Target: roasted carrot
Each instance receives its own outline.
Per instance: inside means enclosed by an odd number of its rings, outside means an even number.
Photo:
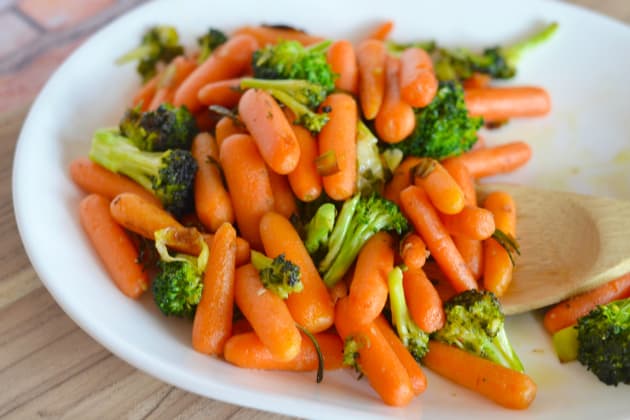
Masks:
[[[134,95],[132,101],[132,106],[137,107],[139,106],[142,111],[146,111],[148,108],[156,91],[158,86],[158,82],[161,76],[161,73],[158,73],[140,87],[140,88]]]
[[[513,263],[507,250],[494,238],[489,238],[484,241],[484,260],[483,265],[484,269],[483,280],[484,287],[499,297],[505,293],[511,283],[513,268]],[[496,228],[505,234],[514,238],[516,235],[516,205],[512,197],[508,193],[497,191],[489,194],[484,201],[483,207],[492,212],[495,222]]]
[[[323,181],[324,189],[329,196],[335,200],[344,200],[353,195],[356,188],[357,167],[356,148],[356,136],[358,115],[356,102],[350,95],[342,93],[333,93],[326,98],[320,107],[325,108],[330,107],[330,119],[320,132],[318,138],[320,156],[332,150],[336,157],[336,161],[339,171],[333,174],[324,176]]]
[[[461,188],[453,178],[439,162],[433,159],[427,158],[423,158],[420,162],[414,169],[414,183],[425,191],[431,202],[435,206],[437,210],[444,214],[455,214],[460,212],[464,208],[465,202],[464,194]]]
[[[235,301],[239,308],[250,324],[261,341],[270,352],[274,359],[286,362],[296,357],[300,351],[302,339],[300,333],[295,324],[284,301],[278,296],[266,290],[260,280],[258,272],[253,265],[247,264],[236,269],[235,276]]]
[[[524,86],[512,86],[510,87],[491,87],[471,89],[465,90],[465,102],[470,115],[475,116],[482,116],[485,122],[498,122],[518,117],[534,117],[543,116],[549,113],[551,108],[551,100],[546,90],[540,87]]]
[[[387,39],[394,28],[394,22],[391,20],[389,20],[377,26],[375,30],[368,35],[367,39],[371,39],[375,40],[384,41]]]
[[[216,143],[220,150],[223,140],[233,134],[246,134],[247,130],[240,120],[226,116],[223,116],[217,123],[215,127],[215,137]]]
[[[155,231],[168,227],[183,227],[171,214],[157,205],[152,201],[135,194],[126,192],[118,195],[111,201],[110,210],[112,216],[121,226],[146,238],[153,240]]]
[[[274,200],[274,207],[275,211],[288,218],[297,214],[297,207],[294,195],[288,181],[287,176],[278,174],[273,171],[269,170],[269,178]]]
[[[374,40],[365,40],[357,47],[357,57],[359,72],[359,97],[362,111],[365,119],[370,120],[374,119],[377,115],[383,101],[385,89],[385,73],[386,49],[382,41]]]
[[[465,290],[477,288],[477,284],[454,244],[450,236],[442,224],[436,211],[431,204],[426,194],[420,187],[410,186],[401,192],[400,199],[402,209],[425,242],[433,257],[449,280],[456,291],[461,292]]]
[[[492,79],[490,75],[483,73],[473,72],[471,76],[466,79],[462,82],[464,89],[484,88],[488,87]]]
[[[194,70],[197,66],[196,61],[185,56],[177,56],[162,73],[157,86],[157,89],[148,107],[149,110],[157,109],[162,103],[172,103],[174,95],[176,90],[181,84]]]
[[[485,397],[502,406],[513,409],[527,409],[536,396],[537,386],[529,376],[501,365],[446,344],[430,340],[429,345],[429,351],[423,360],[424,365],[436,373]]]
[[[612,281],[597,287],[589,291],[576,295],[557,304],[546,312],[544,319],[544,325],[548,332],[553,333],[572,325],[576,324],[578,319],[586,315],[598,305],[604,305],[615,300],[623,299],[630,296],[630,272]]]
[[[344,341],[351,338],[361,343],[358,352],[358,364],[372,386],[386,404],[396,406],[403,406],[409,403],[414,396],[413,388],[409,374],[396,354],[383,335],[373,322],[361,325],[356,323],[353,314],[354,310],[348,302],[348,297],[337,302],[335,313],[335,327]]]
[[[436,94],[438,86],[438,82],[434,72],[431,58],[427,52],[420,48],[412,48],[405,49],[400,56],[400,61],[401,65],[399,74],[399,78],[401,97],[405,102],[414,107],[424,107],[431,103]]]
[[[299,144],[289,122],[276,101],[268,92],[258,89],[248,89],[242,96],[238,106],[239,116],[254,139],[262,157],[272,170],[280,174],[286,174],[295,169],[300,157],[300,151]]]
[[[486,209],[474,206],[466,205],[459,213],[450,215],[445,214],[440,216],[444,226],[449,233],[454,236],[460,236],[478,240],[483,240],[488,238],[494,233],[495,227],[495,222],[492,213]]]
[[[392,178],[386,185],[384,191],[384,197],[389,200],[399,205],[400,202],[399,197],[401,191],[407,187],[413,184],[413,180],[412,169],[422,161],[422,158],[408,155],[394,171]]]
[[[243,34],[232,36],[226,43],[220,46],[184,80],[175,93],[174,98],[174,106],[186,105],[191,112],[194,112],[201,108],[201,104],[198,98],[198,93],[201,88],[207,84],[216,81],[237,77],[243,73],[251,60],[251,55],[259,46],[255,38],[249,35]]]
[[[220,161],[231,197],[236,220],[240,233],[250,244],[255,249],[260,249],[262,245],[259,229],[260,220],[265,213],[274,209],[274,200],[269,178],[269,172],[251,136],[244,134],[235,134],[225,139],[220,148]]]
[[[399,75],[401,67],[399,59],[391,56],[386,57],[385,73],[386,71],[385,91],[382,103],[375,118],[374,123],[375,129],[380,139],[388,143],[397,143],[403,140],[412,133],[415,127],[415,115],[411,105],[401,99],[401,91],[399,81]]]
[[[288,174],[288,180],[292,190],[296,197],[302,201],[307,202],[313,201],[321,195],[322,189],[322,178],[318,171],[315,163],[318,153],[318,147],[317,140],[308,130],[301,126],[292,124],[292,128],[298,141],[300,149],[300,158],[295,169]]]
[[[138,260],[138,252],[133,242],[122,227],[111,217],[109,209],[110,203],[108,199],[97,194],[90,194],[81,200],[79,208],[80,221],[91,243],[104,265],[111,278],[118,288],[126,295],[132,298],[137,298],[147,289],[148,277],[141,264]]]
[[[208,132],[202,132],[195,137],[192,144],[191,152],[197,163],[198,167],[194,182],[194,198],[196,213],[203,225],[209,230],[214,232],[225,222],[234,223],[234,213],[230,196],[223,183],[219,162],[219,151],[214,139]]]
[[[428,261],[423,268],[426,276],[428,277],[435,288],[442,302],[446,302],[447,301],[458,293],[452,286],[451,283],[448,279],[444,274],[435,261]]]
[[[207,84],[200,89],[198,93],[198,101],[204,105],[219,105],[228,108],[234,108],[238,103],[243,93],[240,88],[241,78],[232,78],[234,79],[229,79],[214,81]]]
[[[339,75],[335,82],[335,87],[351,94],[356,95],[358,90],[358,66],[356,54],[352,43],[346,40],[339,40],[332,43],[328,49],[327,54],[327,60],[333,72]]]
[[[483,243],[482,241],[460,236],[454,236],[453,241],[455,246],[459,252],[470,271],[474,279],[478,282],[481,278],[483,274]]]
[[[251,251],[249,243],[244,239],[240,237],[236,237],[236,255],[235,259],[237,267],[248,263],[250,260]],[[210,248],[214,240],[214,234],[207,233],[203,233],[202,236]]]
[[[305,32],[297,29],[280,27],[266,26],[244,26],[234,30],[234,35],[246,34],[255,38],[261,47],[270,44],[275,44],[282,40],[292,40],[297,41],[305,45],[310,45],[324,41],[324,38],[317,36],[308,34]]]
[[[405,294],[405,298],[413,321],[425,332],[431,333],[443,327],[445,318],[441,299],[435,288],[422,269],[408,269],[403,274],[403,286]]]
[[[444,168],[451,176],[460,187],[464,195],[464,199],[465,205],[477,206],[477,200],[475,184],[475,180],[462,159],[459,157],[455,157],[446,159],[440,162]]]
[[[202,295],[194,315],[192,335],[192,345],[195,350],[202,353],[216,355],[222,354],[227,340],[232,335],[232,325],[234,294],[234,282],[236,247],[236,232],[232,225],[226,222],[217,229],[210,251],[208,262],[204,273]]]
[[[520,141],[513,142],[500,145],[467,152],[459,157],[474,178],[480,178],[493,175],[510,172],[522,166],[530,160],[532,152],[531,148],[527,143]]]
[[[260,233],[266,254],[273,259],[282,253],[289,260],[298,266],[300,270],[303,287],[302,291],[298,293],[291,293],[286,301],[288,309],[296,322],[311,332],[320,332],[330,327],[334,321],[334,306],[328,291],[319,274],[298,233],[287,218],[275,212],[268,212],[262,218],[260,224]]]
[[[408,269],[415,270],[421,269],[424,265],[429,254],[426,245],[420,236],[415,233],[408,233],[401,241],[399,247],[399,253],[405,265]]]
[[[208,109],[202,108],[193,114],[195,118],[196,124],[199,131],[203,131],[212,132],[220,118],[216,113]]]

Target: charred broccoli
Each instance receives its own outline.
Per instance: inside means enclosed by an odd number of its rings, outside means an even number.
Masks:
[[[198,62],[201,63],[206,60],[215,49],[227,41],[227,37],[225,33],[219,30],[214,28],[210,28],[207,33],[197,39],[197,42],[200,48],[198,59]]]
[[[303,290],[303,284],[301,280],[301,273],[298,266],[286,258],[283,253],[274,258],[271,258],[257,251],[251,251],[251,264],[258,270],[261,281],[265,288],[284,299],[288,297],[290,293],[298,293]]]

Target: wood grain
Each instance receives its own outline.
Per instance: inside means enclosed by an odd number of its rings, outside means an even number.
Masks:
[[[11,172],[15,143],[27,109],[22,107],[0,115],[0,239],[0,361],[0,419],[62,418],[195,419],[200,418],[277,420],[284,416],[248,409],[200,397],[173,387],[139,371],[111,354],[82,331],[62,311],[41,284],[31,266],[22,246],[16,227],[11,196]],[[626,22],[630,22],[630,3],[626,0],[572,0],[573,3],[588,7]],[[17,55],[9,64],[15,65],[26,58]],[[51,47],[43,44],[42,48]]]

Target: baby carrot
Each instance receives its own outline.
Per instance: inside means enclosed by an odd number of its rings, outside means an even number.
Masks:
[[[477,284],[458,251],[455,247],[451,238],[441,222],[436,211],[431,204],[426,194],[420,187],[410,186],[401,192],[400,197],[401,207],[425,242],[433,257],[449,280],[454,289],[459,292],[477,288]]]
[[[196,68],[197,64],[193,59],[183,56],[178,56],[168,66],[161,75],[158,84],[157,89],[148,107],[149,110],[157,109],[162,103],[172,103],[175,91],[188,76]]]
[[[292,190],[296,197],[302,201],[306,202],[313,201],[321,195],[322,189],[322,178],[318,171],[315,163],[318,153],[318,147],[317,140],[306,128],[292,124],[292,128],[298,141],[300,149],[300,158],[295,169],[288,174],[288,180]]]
[[[268,173],[274,200],[274,207],[275,211],[288,218],[289,218],[293,215],[297,214],[297,208],[296,201],[288,181],[287,176],[278,174],[273,171],[269,170]]]
[[[442,302],[435,288],[422,269],[408,269],[403,274],[403,286],[408,307],[413,320],[424,332],[431,333],[443,327],[445,319]]]
[[[400,90],[402,99],[411,106],[416,107],[424,107],[431,103],[437,91],[438,86],[438,82],[434,72],[431,58],[427,52],[420,48],[408,48],[402,52],[400,59],[401,66],[399,74]]]
[[[299,42],[304,45],[309,45],[318,43],[324,41],[324,38],[308,34],[300,30],[291,28],[285,28],[269,26],[244,26],[234,30],[234,35],[246,34],[255,38],[261,47],[270,44],[275,44],[282,40],[294,40]]]
[[[549,95],[545,89],[539,87],[523,86],[513,86],[509,87],[491,87],[471,89],[465,90],[465,100],[467,108],[471,116],[482,116],[485,122],[498,122],[517,117],[532,117],[543,116],[549,113],[551,106],[551,101]]]
[[[118,288],[126,295],[132,298],[137,298],[147,289],[148,277],[142,266],[138,261],[138,253],[133,242],[122,227],[111,217],[109,210],[109,200],[97,194],[91,194],[82,199],[79,208],[80,221],[89,239],[104,265],[111,278]]]
[[[407,187],[413,184],[413,180],[412,169],[422,162],[422,158],[408,155],[394,171],[392,178],[386,185],[384,191],[384,197],[389,200],[399,205],[400,202],[399,197],[401,191]]]
[[[217,123],[215,127],[215,137],[216,143],[220,150],[223,140],[233,134],[246,134],[247,131],[244,125],[239,120],[238,122],[233,118],[227,116],[223,116]]]
[[[121,226],[146,238],[153,240],[155,231],[168,227],[183,227],[172,215],[153,202],[135,194],[126,192],[118,195],[111,201],[110,210],[112,216]]]
[[[203,105],[199,102],[198,95],[199,90],[208,83],[212,82],[236,77],[242,74],[251,61],[251,55],[258,47],[258,42],[251,36],[243,34],[231,37],[227,42],[220,46],[184,80],[175,93],[173,102],[175,106],[186,105],[191,112],[195,112]]]
[[[495,227],[495,222],[492,213],[486,209],[474,206],[466,205],[459,213],[450,215],[446,214],[442,215],[441,219],[444,226],[449,233],[454,236],[460,236],[478,240],[484,240],[488,238],[494,233]]]
[[[345,91],[356,96],[358,89],[358,66],[356,54],[352,43],[346,40],[339,40],[332,43],[328,49],[327,54],[327,60],[333,72],[339,75],[335,82],[335,88]]]
[[[431,202],[437,210],[444,214],[455,214],[460,212],[464,207],[465,201],[464,194],[461,188],[453,178],[438,161],[428,158],[423,158],[414,170],[414,184],[424,189]]]
[[[235,259],[237,267],[246,264],[250,261],[251,250],[248,242],[244,239],[240,237],[236,237],[236,255]],[[210,249],[214,239],[214,234],[207,233],[203,233],[202,235],[207,244]]]
[[[217,230],[211,247],[208,262],[204,273],[202,295],[194,315],[192,335],[192,345],[195,350],[202,353],[216,355],[222,354],[227,339],[231,336],[233,311],[234,291],[234,282],[236,247],[236,232],[230,223],[223,223]]]
[[[269,172],[251,136],[244,134],[235,134],[225,139],[220,148],[220,161],[231,197],[236,220],[241,234],[250,244],[254,249],[260,249],[262,245],[259,230],[260,220],[265,213],[274,209],[274,200],[269,178]]]
[[[423,270],[434,286],[442,302],[446,302],[458,293],[452,286],[450,281],[448,279],[444,274],[435,261],[428,261],[424,266]]]
[[[527,409],[536,396],[537,387],[530,377],[520,372],[513,370],[450,345],[430,340],[429,345],[429,351],[423,360],[424,365],[438,374],[487,398],[502,406],[513,409]]]
[[[339,171],[333,174],[324,176],[323,181],[324,190],[333,200],[344,200],[352,196],[356,187],[357,168],[356,147],[356,135],[358,114],[356,102],[350,95],[342,93],[333,93],[327,97],[320,107],[324,108],[329,107],[331,110],[329,114],[330,118],[327,124],[323,127],[318,136],[319,144],[319,153],[322,155],[332,150],[335,154]]]
[[[198,101],[204,105],[219,105],[228,108],[234,108],[238,103],[242,94],[240,87],[241,78],[234,78],[210,82],[201,88],[198,93]]]
[[[401,99],[401,91],[399,83],[399,74],[401,66],[398,58],[387,56],[386,61],[385,70],[386,74],[385,79],[385,93],[382,103],[374,121],[375,129],[380,139],[388,143],[397,143],[403,140],[412,133],[415,127],[415,116],[411,105]]]
[[[194,138],[191,149],[192,154],[198,165],[198,170],[195,177],[194,184],[194,197],[196,213],[203,225],[209,230],[214,232],[225,222],[230,223],[234,223],[234,214],[230,196],[223,184],[222,176],[219,166],[219,153],[218,148],[214,140],[210,134],[206,132],[201,132]]]
[[[286,303],[290,313],[296,322],[311,332],[320,332],[330,327],[334,320],[334,306],[328,291],[319,274],[298,233],[287,218],[275,212],[268,212],[262,218],[260,224],[260,232],[265,251],[269,257],[274,258],[281,254],[300,268],[301,278],[303,288],[302,292],[289,294]]]
[[[465,89],[484,88],[488,87],[492,79],[490,75],[483,73],[473,72],[471,76],[463,81],[462,84]]]
[[[142,111],[146,111],[148,108],[156,91],[158,86],[158,82],[161,76],[161,73],[158,73],[145,83],[140,88],[134,95],[132,101],[133,107],[141,106],[140,107]]]
[[[276,101],[268,92],[258,89],[248,89],[242,96],[238,106],[239,116],[255,141],[262,157],[272,170],[280,174],[286,174],[292,171],[297,165],[300,155],[300,150],[298,142],[289,122]]]
[[[386,49],[382,41],[368,39],[359,45],[357,51],[357,55],[359,74],[359,97],[362,111],[365,119],[370,120],[375,118],[382,104],[385,90],[385,71]]]
[[[421,237],[415,233],[408,233],[401,241],[399,247],[399,253],[406,267],[412,270],[418,270],[423,267],[429,254],[425,244]]]
[[[470,271],[474,279],[478,282],[481,278],[483,273],[483,242],[479,240],[476,240],[461,236],[454,236],[453,241],[455,246],[459,252]]]
[[[391,20],[389,20],[376,27],[376,29],[366,38],[369,39],[377,40],[381,41],[385,41],[394,28],[394,22]]]
[[[467,152],[458,157],[464,164],[474,178],[480,178],[493,175],[510,172],[522,166],[530,160],[532,152],[531,148],[527,143],[520,141],[516,141],[492,147],[488,147]]]
[[[249,322],[262,343],[268,348],[273,358],[279,361],[289,361],[296,357],[300,351],[302,338],[283,300],[275,294],[266,290],[260,280],[258,272],[253,265],[247,264],[236,269],[234,290],[236,303],[243,314]]]
[[[499,297],[505,293],[512,280],[513,264],[508,252],[495,238],[489,238],[484,241],[484,260],[483,264],[484,270],[483,278],[485,289],[489,290]],[[515,237],[516,233],[516,206],[512,197],[506,193],[497,191],[489,194],[486,198],[483,206],[492,212],[497,229],[508,235]]]
[[[630,272],[610,282],[606,283],[591,290],[572,297],[559,303],[547,311],[544,318],[544,326],[548,332],[553,333],[572,325],[576,324],[578,319],[586,315],[597,306],[606,304],[616,300],[622,299],[630,296]]]
[[[474,179],[464,162],[458,157],[446,159],[440,162],[444,168],[461,188],[464,195],[465,204],[468,205],[477,206],[477,199]]]

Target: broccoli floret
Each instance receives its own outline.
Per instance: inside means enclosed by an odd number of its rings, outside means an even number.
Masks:
[[[175,229],[171,227],[155,231],[155,245],[160,257],[158,265],[159,271],[152,283],[152,289],[154,300],[161,312],[168,316],[170,315],[190,318],[194,315],[197,305],[200,301],[203,288],[203,273],[206,267],[209,254],[208,246],[203,238],[199,235],[200,254],[196,257],[191,255],[183,254],[170,255],[167,249],[167,245],[169,241],[169,236],[174,234]]]
[[[197,39],[197,42],[200,48],[198,59],[198,62],[201,63],[206,60],[215,49],[227,41],[227,37],[225,33],[219,30],[214,28],[210,28],[207,33]]]
[[[429,334],[422,330],[412,319],[407,305],[403,287],[403,273],[400,267],[395,267],[388,275],[389,298],[392,322],[402,343],[404,344],[415,359],[420,362],[428,351]]]
[[[357,125],[357,189],[361,194],[368,195],[374,193],[382,193],[385,182],[385,170],[378,147],[378,139],[360,119]]]
[[[385,42],[387,51],[394,55],[399,55],[405,50],[409,48],[419,48],[424,50],[429,53],[432,53],[436,48],[436,42],[432,40],[426,41],[420,41],[404,43],[397,42],[389,40]]]
[[[317,211],[306,227],[306,236],[304,242],[307,251],[312,255],[314,254],[328,243],[329,236],[333,229],[335,223],[336,211],[334,204],[330,203],[325,203],[319,207]]]
[[[504,366],[520,372],[524,371],[523,366],[507,337],[504,325],[504,316],[499,302],[495,295],[489,291],[467,290],[453,297],[444,304],[444,308],[446,320],[444,327],[433,334],[433,339],[449,344]]]
[[[194,117],[185,106],[175,107],[169,104],[162,104],[155,111],[141,112],[139,107],[128,109],[119,124],[120,133],[128,139],[142,151],[164,151],[170,149],[182,149],[189,150],[193,140],[198,132],[196,121]]]
[[[300,269],[296,264],[286,258],[284,254],[279,255],[273,259],[259,252],[251,250],[251,263],[259,272],[260,279],[264,287],[285,300],[291,293],[298,293],[303,290],[303,286]]]
[[[303,80],[293,80],[289,79],[275,80],[270,80],[251,78],[244,78],[240,84],[241,89],[254,88],[265,90],[294,113],[296,119],[295,123],[303,126],[313,132],[319,132],[324,125],[328,122],[329,118],[327,113],[317,113],[313,111],[319,106],[326,96],[326,91],[324,87],[318,84]]]
[[[253,71],[256,78],[271,79],[303,79],[322,86],[328,92],[332,92],[337,75],[332,70],[327,61],[326,52],[331,42],[326,41],[307,47],[296,41],[286,40],[273,45],[266,46],[254,52],[252,60]]]
[[[359,363],[359,357],[360,355],[359,350],[364,347],[369,345],[367,338],[363,336],[348,336],[344,341],[343,354],[342,365],[350,367],[356,371],[359,375],[357,379],[360,379],[364,374],[363,370]]]
[[[401,150],[405,156],[411,155],[435,158],[439,160],[459,155],[469,150],[477,140],[477,131],[482,125],[482,117],[469,117],[464,98],[464,93],[460,84],[456,82],[441,82],[435,98],[427,107],[415,109],[416,123],[415,128],[410,136],[393,147]]]
[[[162,203],[165,209],[178,216],[192,208],[194,178],[197,168],[197,164],[190,151],[177,149],[160,152],[146,152],[139,149],[127,138],[118,134],[115,130],[101,129],[94,134],[89,155],[90,159],[113,172],[126,175],[156,195]]]
[[[408,229],[408,223],[398,207],[394,203],[375,194],[367,197],[356,194],[353,198],[345,201],[340,211],[328,241],[326,254],[317,267],[322,275],[324,282],[330,287],[339,281],[353,263],[362,247],[374,234],[382,230],[395,231],[400,234]]]
[[[171,26],[156,26],[151,28],[143,35],[140,46],[132,50],[125,54],[116,61],[117,64],[123,64],[134,61],[138,61],[137,70],[145,82],[157,73],[157,65],[159,62],[168,63],[179,55],[183,54],[184,50],[179,43],[179,36],[176,29]]]

